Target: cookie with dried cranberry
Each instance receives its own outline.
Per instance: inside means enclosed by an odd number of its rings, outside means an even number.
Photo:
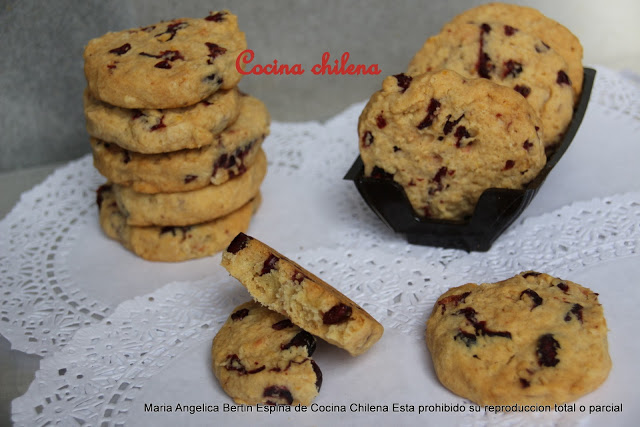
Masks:
[[[408,69],[408,74],[416,74],[443,69],[450,69],[470,78],[484,78],[510,88],[524,96],[540,117],[542,124],[542,139],[545,147],[550,147],[560,142],[573,115],[575,93],[568,78],[568,66],[563,57],[538,38],[516,28],[499,22],[489,21],[479,24],[458,23],[448,25],[437,35],[429,38],[413,58]]]
[[[576,283],[535,272],[529,271],[496,283],[477,285],[472,283],[450,289],[437,300],[426,326],[426,340],[438,378],[443,385],[453,392],[480,405],[557,404],[572,401],[600,386],[608,376],[611,366],[607,340],[607,327],[602,306],[598,301],[598,294]]]
[[[238,118],[240,111],[240,97],[236,88],[217,92],[204,100],[188,107],[169,109],[127,109],[113,106],[95,99],[87,90],[84,94],[84,111],[88,133],[98,139],[116,144],[124,149],[140,153],[163,153],[186,149],[192,149],[214,144],[218,135]]]
[[[92,138],[91,143],[93,151],[94,166],[110,181],[130,188],[134,191],[143,193],[180,192],[200,189],[211,184],[220,185],[246,172],[256,161],[264,139],[269,132],[269,116],[264,104],[255,98],[247,96],[240,99],[241,111],[240,116],[232,125],[216,136],[212,144],[196,149],[189,149],[159,154],[142,154],[124,149],[115,144],[109,143]]]
[[[240,233],[223,253],[221,264],[230,274],[241,282],[258,302],[287,317],[295,324],[330,343],[346,350],[353,356],[361,354],[368,350],[383,335],[383,327],[361,307],[337,290],[299,265],[253,237]]]
[[[109,237],[120,242],[123,246],[142,258],[150,261],[175,262],[205,257],[219,252],[225,248],[237,233],[247,231],[252,216],[258,208],[261,199],[259,194],[238,209],[224,216],[208,222],[185,226],[155,226],[141,227],[128,225],[125,217],[118,208],[111,185],[105,184],[98,191],[99,221],[105,234]]]
[[[294,324],[288,318],[252,301],[236,307],[233,312],[214,338],[211,351],[213,371],[223,390],[239,404],[266,404],[309,405],[318,393],[322,383],[322,374],[320,368],[311,357],[316,347],[316,340],[314,336]]]
[[[236,69],[235,62],[239,54],[246,49],[245,35],[238,27],[236,16],[227,11],[220,11],[203,18],[183,18],[166,21],[140,28],[108,33],[98,38],[89,41],[84,51],[84,71],[91,95],[106,103],[129,109],[154,109],[177,108],[195,104],[206,99],[219,89],[231,89],[237,85],[242,76]]]
[[[365,167],[365,176],[377,178],[391,178],[402,186],[416,214],[424,217],[459,220],[471,215],[482,192],[491,187],[520,189],[533,179],[547,162],[540,136],[540,121],[535,112],[523,97],[513,90],[484,79],[469,79],[449,70],[411,76],[403,74],[386,77],[382,89],[373,95],[361,114],[358,125],[361,157]]]
[[[253,166],[244,173],[220,185],[211,184],[197,190],[169,193],[158,193],[152,194],[136,192],[130,188],[117,184],[113,184],[113,191],[118,207],[126,219],[127,225],[144,226],[154,225],[167,226],[185,226],[209,221],[225,215],[239,208],[257,195],[267,170],[267,159],[261,148]]]
[[[519,29],[540,39],[548,46],[560,54],[565,60],[568,66],[567,75],[577,95],[581,94],[583,79],[583,68],[582,63],[583,49],[579,40],[569,29],[535,9],[524,6],[501,3],[490,3],[467,10],[452,19],[451,24],[466,23],[473,23],[480,24],[490,21],[502,22],[510,27]]]

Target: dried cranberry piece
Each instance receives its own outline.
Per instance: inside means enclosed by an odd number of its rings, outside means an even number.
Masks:
[[[504,26],[504,31],[505,35],[510,36],[512,36],[515,32],[519,31],[515,28],[511,26],[507,25]]]
[[[522,64],[518,62],[511,60],[509,60],[503,64],[504,66],[504,70],[502,76],[502,78],[506,78],[508,76],[514,77],[514,78],[518,76],[523,70]]]
[[[104,198],[104,193],[110,191],[111,191],[112,186],[108,184],[103,184],[97,189],[96,194],[96,202],[99,208],[101,208]]]
[[[515,161],[513,160],[507,160],[505,163],[505,165],[502,170],[504,171],[512,169],[515,165]]]
[[[553,367],[557,365],[560,361],[556,358],[557,354],[557,349],[561,348],[559,343],[554,339],[552,334],[546,334],[539,337],[537,344],[537,351],[538,364],[541,366]]]
[[[260,274],[261,276],[268,273],[275,268],[275,264],[279,261],[279,258],[272,254],[271,253],[264,263]]]
[[[328,325],[332,325],[341,323],[345,322],[349,320],[352,313],[352,308],[344,303],[339,303],[323,314],[323,324]]]
[[[511,339],[512,337],[510,332],[506,331],[495,331],[491,330],[486,327],[486,321],[477,321],[476,316],[477,312],[471,307],[466,307],[453,314],[456,315],[464,315],[467,320],[471,323],[475,330],[477,335],[484,335],[492,337],[494,336],[498,336]]]
[[[184,179],[184,183],[187,184],[197,179],[198,176],[196,175],[186,175]]]
[[[315,351],[316,347],[316,342],[315,337],[308,332],[303,330],[297,334],[291,339],[289,343],[280,345],[282,350],[286,350],[293,346],[298,347],[306,347],[308,356],[312,356]]]
[[[395,152],[402,151],[401,148],[397,147],[398,146],[393,146],[393,151]]]
[[[471,137],[465,126],[458,126],[454,134],[454,136],[456,139],[456,144],[455,144],[457,148],[461,148],[462,144],[461,141],[463,138],[467,138]]]
[[[383,169],[377,166],[374,166],[373,171],[372,169],[371,177],[377,179],[393,179],[393,174],[387,172]]]
[[[547,52],[550,48],[550,46],[543,42],[542,41],[540,46],[540,44],[536,44],[535,47],[536,52],[539,53]]]
[[[490,33],[491,29],[491,27],[490,25],[486,23],[482,23],[480,27],[481,29],[481,33],[483,34],[488,33],[486,34]]]
[[[475,344],[477,340],[476,335],[460,330],[458,334],[454,336],[454,340],[458,339],[463,342],[466,346],[466,347],[470,347]]]
[[[179,22],[175,22],[168,25],[166,30],[162,33],[158,33],[155,37],[158,38],[163,35],[166,34],[170,34],[170,37],[166,40],[164,41],[169,41],[173,39],[176,35],[178,30],[186,28],[189,25],[185,22],[183,22],[177,21]]]
[[[447,120],[443,128],[443,134],[448,135],[453,129],[462,119],[464,116],[464,112],[459,118],[453,121],[450,121],[451,115],[447,115]]]
[[[131,48],[131,45],[128,43],[126,43],[121,46],[120,47],[109,50],[109,53],[111,53],[115,54],[119,56],[124,54],[128,52]]]
[[[526,140],[525,141],[523,144],[523,148],[529,151],[530,148],[533,147],[534,144],[529,142],[530,141]]]
[[[378,115],[376,119],[376,124],[380,129],[384,128],[387,124],[387,123],[386,119],[382,116],[382,113]]]
[[[491,63],[491,59],[488,54],[484,50],[484,34],[488,34],[491,30],[491,28],[488,24],[484,23],[480,25],[481,31],[479,46],[478,60],[476,64],[476,69],[480,77],[490,79],[490,73],[494,70],[495,66]]]
[[[275,330],[280,330],[293,326],[293,323],[288,319],[284,319],[272,325],[272,328]]]
[[[528,86],[524,85],[516,85],[514,88],[515,91],[519,93],[524,97],[526,98],[530,94],[531,90]]]
[[[203,19],[207,20],[205,21],[219,22],[223,21],[226,14],[225,12],[218,12],[214,14],[209,13],[211,14]]]
[[[532,299],[533,305],[530,310],[532,310],[543,303],[543,298],[540,297],[536,292],[529,288],[521,292],[520,297],[521,298],[523,297],[522,296],[526,294],[527,295]]]
[[[150,127],[150,131],[152,131],[152,132],[166,127],[166,126],[163,122],[165,116],[163,114],[160,119],[158,123]]]
[[[227,363],[226,361],[225,369],[229,371],[237,371],[241,375],[247,374],[246,368],[245,368],[237,354],[231,354],[226,357]]]
[[[227,252],[235,254],[246,247],[248,243],[252,238],[241,232],[237,235],[229,245],[227,249]]]
[[[443,190],[444,189],[444,185],[442,182],[442,178],[446,175],[448,170],[447,167],[443,166],[438,171],[435,175],[430,181],[436,183],[436,187],[434,188],[430,188],[428,192],[431,195],[435,194],[435,193]]]
[[[542,273],[531,271],[527,272],[526,272],[521,276],[524,278],[531,277],[529,276],[536,277],[538,276]]]
[[[560,289],[565,293],[567,293],[569,289],[569,287],[566,283],[562,282],[560,284],[559,282],[556,286]]]
[[[124,150],[123,153],[123,162],[124,164],[128,164],[131,160],[131,158],[128,150]]]
[[[436,302],[442,306],[442,313],[444,314],[446,307],[447,304],[453,303],[454,307],[461,303],[465,302],[466,297],[472,292],[468,291],[461,294],[455,295],[451,295],[440,300]]]
[[[440,102],[433,98],[431,98],[430,102],[427,108],[427,115],[417,126],[418,129],[421,130],[427,127],[429,127],[433,124],[433,120],[437,117],[438,112],[437,111],[441,105]]]
[[[569,77],[563,70],[559,70],[557,74],[557,78],[556,82],[561,85],[563,84],[570,85],[571,85],[571,82]]]
[[[145,116],[141,110],[135,109],[133,110],[132,111],[132,118],[130,119],[134,120],[139,118],[143,116]]]
[[[299,285],[301,284],[305,277],[306,276],[302,273],[296,270],[292,276],[292,281]]]
[[[247,371],[246,373],[249,374],[254,374],[262,371],[267,367],[264,365],[261,366],[255,369]]]
[[[283,399],[290,405],[293,403],[293,398],[290,392],[287,387],[283,386],[279,386],[273,385],[275,386],[270,386],[265,388],[263,392],[263,397],[273,397]],[[267,401],[267,403],[273,404],[273,402]]]
[[[206,60],[208,64],[212,64],[214,59],[220,55],[226,53],[227,49],[220,46],[214,43],[206,42],[205,43],[209,50],[209,54],[208,55],[210,59]]]
[[[316,380],[315,385],[318,392],[320,391],[323,379],[322,373],[319,367],[316,363],[315,361],[311,360],[311,364],[315,374],[316,374]]]
[[[530,382],[527,380],[523,378],[519,378],[520,383],[523,389],[524,388],[528,388],[530,386]]]
[[[231,319],[234,321],[241,320],[248,315],[249,311],[246,307],[235,312],[231,315]]]
[[[211,82],[218,85],[222,85],[223,81],[223,79],[222,77],[218,77],[214,72],[213,74],[209,75],[204,78],[204,81],[209,82]]]
[[[374,141],[374,138],[371,132],[369,131],[365,131],[362,137],[362,145],[363,147],[367,147],[371,145]]]
[[[582,305],[575,303],[572,307],[569,312],[568,311],[564,319],[567,323],[571,320],[571,316],[572,314],[581,322],[579,323],[583,323],[583,306],[580,306]]]
[[[397,85],[402,89],[400,93],[404,93],[407,90],[411,83],[413,77],[405,75],[406,74],[402,73],[399,74],[392,76],[397,79]]]

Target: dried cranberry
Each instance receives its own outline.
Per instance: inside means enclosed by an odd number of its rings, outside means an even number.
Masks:
[[[540,46],[540,44],[536,44],[535,47],[536,52],[539,53],[547,52],[550,48],[550,46],[543,42],[542,41]]]
[[[563,84],[570,85],[571,85],[571,82],[567,74],[562,70],[559,70],[557,74],[557,78],[556,82],[561,85]]]
[[[322,373],[319,367],[316,363],[315,361],[311,360],[311,364],[315,374],[316,374],[316,380],[315,385],[318,392],[320,391],[322,384],[323,378]]]
[[[557,349],[561,348],[559,343],[554,339],[552,334],[545,334],[540,337],[537,342],[537,351],[538,364],[541,366],[553,367],[557,365],[560,361],[556,358],[557,354]]]
[[[432,125],[433,121],[437,116],[438,112],[437,111],[441,105],[440,102],[433,98],[431,98],[430,102],[427,108],[427,115],[417,126],[418,129],[421,130]]]
[[[401,148],[397,147],[398,146],[393,146],[393,151],[396,152],[401,151]]]
[[[529,142],[530,141],[526,140],[525,141],[523,144],[523,148],[529,151],[530,148],[533,147],[534,144]]]
[[[504,68],[503,75],[502,73],[502,78],[506,78],[507,76],[516,77],[523,71],[522,64],[518,62],[512,60],[508,60],[503,64]]]
[[[491,63],[491,59],[488,54],[484,50],[484,34],[491,32],[491,28],[488,24],[484,23],[480,25],[481,31],[479,46],[478,60],[476,64],[476,69],[480,77],[490,79],[490,73],[494,70],[495,66]]]
[[[209,58],[207,62],[208,64],[212,64],[214,59],[220,55],[226,53],[227,49],[220,46],[214,43],[206,42],[205,43],[209,50],[209,55],[208,53]]]
[[[523,378],[519,378],[520,383],[523,389],[524,388],[528,388],[530,386],[530,382],[527,380]]]
[[[542,273],[531,271],[527,272],[526,272],[521,276],[524,278],[531,277],[529,276],[536,277],[538,276]]]
[[[234,321],[241,320],[248,315],[249,311],[247,308],[243,308],[245,309],[241,309],[235,312],[231,315],[231,319]]]
[[[402,73],[399,74],[393,76],[397,79],[397,85],[402,89],[400,93],[404,93],[407,90],[411,83],[413,77],[405,75],[406,74]]]
[[[131,45],[128,43],[126,43],[121,46],[120,47],[109,50],[109,53],[112,53],[120,56],[126,53],[131,49]]]
[[[504,170],[503,171],[512,169],[515,165],[515,161],[513,160],[507,160],[505,163],[505,165],[502,170]]]
[[[171,69],[172,67],[169,61],[168,60],[164,60],[155,64],[154,68],[167,69]]]
[[[232,354],[227,356],[226,360],[227,360],[225,367],[226,370],[231,371],[237,371],[241,375],[247,374],[246,368],[245,368],[237,354]]]
[[[96,202],[99,208],[101,208],[104,198],[104,193],[107,192],[111,191],[112,186],[108,184],[103,184],[97,189],[96,194]]]
[[[124,150],[123,153],[123,162],[124,164],[128,164],[131,160],[131,158],[128,150]]]
[[[458,315],[462,314],[471,323],[475,330],[477,335],[484,335],[492,337],[494,336],[498,336],[511,339],[512,337],[510,332],[506,331],[494,331],[486,327],[486,321],[477,321],[476,316],[477,312],[471,307],[466,307],[453,314]]]
[[[468,295],[470,295],[471,292],[468,291],[461,294],[455,295],[451,295],[440,300],[436,302],[442,306],[442,313],[444,314],[446,307],[447,304],[453,303],[454,306],[456,306],[460,303],[463,303]]]
[[[575,303],[577,304],[573,304],[572,308],[570,310],[566,315],[564,319],[567,322],[571,320],[571,316],[572,314],[581,322],[579,323],[583,323],[583,306],[580,306],[582,305]]]
[[[225,12],[217,12],[214,14],[209,13],[211,14],[203,19],[207,20],[205,21],[219,22],[223,21],[226,14]]]
[[[442,166],[438,171],[432,179],[431,182],[435,182],[437,187],[433,188],[429,188],[429,194],[432,195],[444,189],[444,185],[442,182],[442,177],[446,176],[448,170],[447,167]]]
[[[229,245],[227,249],[227,252],[235,254],[246,247],[248,243],[252,238],[243,233],[239,233],[233,240]]]
[[[160,119],[158,123],[150,127],[150,131],[152,131],[152,132],[166,127],[166,126],[163,122],[164,118],[164,114]]]
[[[531,309],[532,310],[543,303],[543,299],[534,291],[531,289],[525,289],[527,290],[522,291],[520,295],[520,300],[524,294],[528,295],[528,296],[532,299],[533,305]]]
[[[387,124],[386,120],[382,115],[382,113],[378,115],[376,119],[376,124],[380,129],[384,128]]]
[[[289,343],[280,345],[282,350],[286,350],[293,346],[298,347],[306,347],[308,356],[312,356],[315,351],[316,347],[316,342],[315,337],[306,331],[303,330],[294,336]]]
[[[362,137],[362,145],[363,147],[367,147],[371,145],[374,141],[374,138],[370,131],[365,131]]]
[[[341,323],[345,322],[349,320],[352,313],[352,308],[344,303],[339,303],[323,314],[323,324],[328,325],[332,325]]]
[[[145,116],[142,111],[137,109],[133,109],[132,112],[132,118],[130,119],[134,120],[139,118],[143,116]]]
[[[264,263],[260,274],[261,276],[268,273],[275,268],[275,264],[279,261],[279,258],[272,254],[271,253]]]
[[[510,36],[512,36],[515,32],[519,31],[515,28],[511,26],[507,25],[504,26],[504,31],[505,35]]]
[[[560,284],[559,282],[556,286],[560,289],[565,293],[567,293],[569,289],[569,287],[566,283],[562,282]]]
[[[293,403],[293,398],[290,392],[287,387],[283,386],[279,386],[273,385],[275,386],[270,386],[265,388],[263,392],[263,397],[273,397],[283,399],[290,405]],[[273,402],[267,401],[267,403],[273,404]]]
[[[292,281],[299,285],[301,284],[305,277],[306,276],[302,273],[296,270],[292,276]]]
[[[373,171],[372,169],[371,177],[377,179],[393,179],[393,174],[387,172],[383,169],[377,166],[374,166]]]
[[[464,112],[459,118],[453,121],[450,121],[451,115],[447,115],[447,120],[443,128],[443,134],[448,135],[453,129],[462,119],[464,116]]]
[[[206,76],[203,80],[207,82],[211,82],[218,85],[222,85],[223,82],[223,78],[222,77],[218,77],[214,72],[213,74]]]
[[[169,41],[173,39],[176,35],[178,30],[186,28],[189,25],[185,22],[183,22],[177,21],[179,22],[175,22],[168,25],[166,30],[162,33],[158,33],[158,34],[154,36],[157,38],[165,34],[170,34],[170,37],[166,40],[164,41]]]
[[[197,179],[198,176],[196,175],[186,175],[184,179],[184,183],[187,184]]]
[[[293,326],[293,323],[288,319],[284,319],[272,325],[272,328],[275,330],[280,330]]]
[[[456,139],[456,147],[459,148],[462,146],[461,140],[464,138],[468,138],[471,137],[465,126],[458,126],[454,134],[454,136]]]
[[[524,97],[528,97],[531,91],[531,90],[528,86],[524,85],[516,85],[514,88],[515,91],[519,93]]]
[[[454,340],[458,339],[463,342],[466,346],[466,347],[470,347],[475,344],[477,340],[476,335],[460,330],[458,334],[454,336]]]

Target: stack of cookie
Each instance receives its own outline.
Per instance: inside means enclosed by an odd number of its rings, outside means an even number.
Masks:
[[[236,69],[235,60],[246,47],[245,35],[238,28],[236,15],[221,10],[201,19],[182,18],[142,28],[106,34],[89,42],[84,53],[87,88],[84,95],[84,110],[94,156],[94,166],[110,181],[97,191],[101,225],[105,233],[145,259],[157,261],[180,261],[210,255],[225,248],[237,233],[246,230],[260,200],[259,190],[266,173],[267,163],[261,145],[269,130],[269,114],[263,102],[241,92],[236,87],[242,76]]]

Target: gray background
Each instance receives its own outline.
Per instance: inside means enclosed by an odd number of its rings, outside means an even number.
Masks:
[[[126,0],[76,1],[72,0],[12,1],[0,0],[0,219],[6,215],[22,193],[44,179],[55,167],[89,152],[88,136],[85,132],[81,97],[85,84],[82,66],[82,52],[87,41],[104,33],[151,24],[163,19],[206,16],[210,10],[229,9],[238,15],[250,47],[256,52],[255,63],[300,63],[306,69],[319,62],[323,52],[329,51],[334,59],[348,50],[352,63],[378,64],[382,72],[379,76],[315,76],[308,71],[303,76],[246,76],[241,83],[242,89],[265,101],[275,121],[326,120],[354,102],[363,101],[380,87],[383,76],[401,72],[427,37],[438,32],[441,26],[456,14],[482,2],[463,0],[369,0],[346,1],[276,0],[251,1],[245,0],[182,0],[178,1]],[[585,50],[584,63],[640,73],[640,2],[632,0],[532,0],[514,2],[535,7],[565,25],[580,38]],[[11,400],[25,392],[39,364],[39,357],[11,350],[8,341],[0,335],[0,425],[9,425]]]

